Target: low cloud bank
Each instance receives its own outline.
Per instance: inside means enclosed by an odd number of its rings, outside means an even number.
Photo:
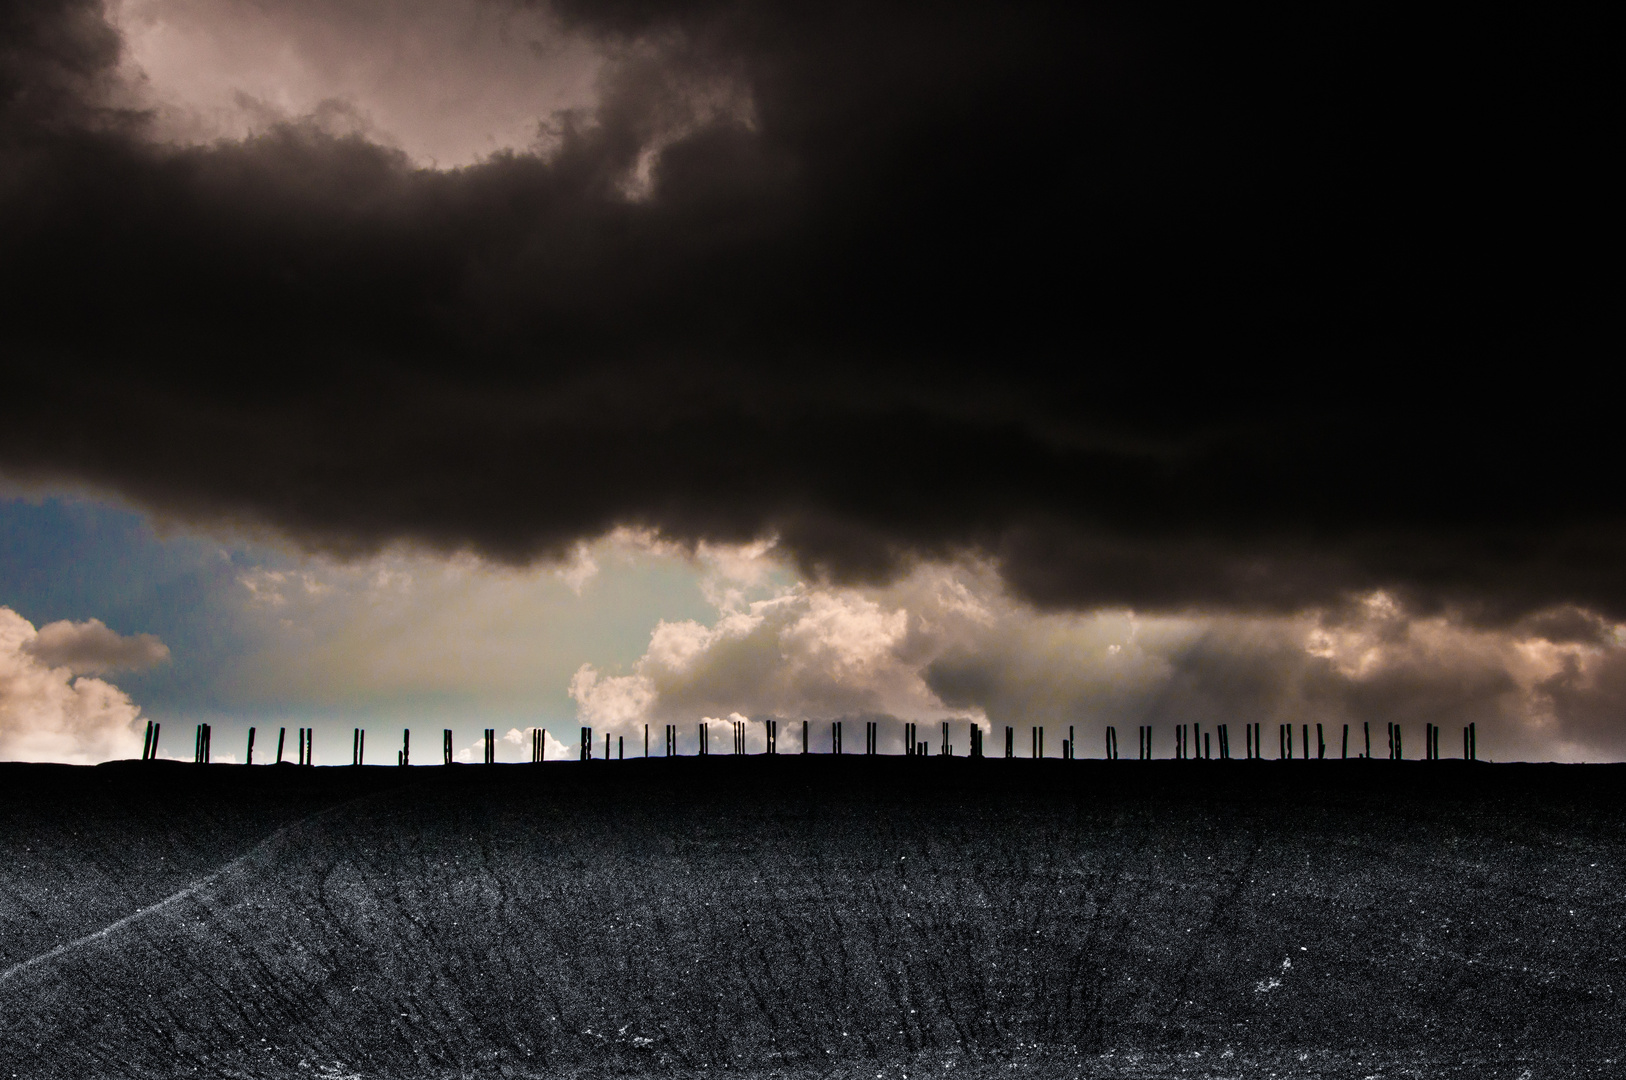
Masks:
[[[1428,722],[1448,729],[1441,749],[1451,753],[1457,728],[1476,722],[1482,755],[1501,759],[1612,760],[1626,756],[1626,649],[1624,628],[1580,607],[1551,608],[1511,626],[1487,628],[1460,614],[1412,611],[1390,594],[1377,590],[1341,606],[1290,616],[1147,616],[1124,610],[1082,614],[1041,612],[1010,595],[992,567],[967,563],[921,567],[891,587],[847,588],[798,585],[763,595],[715,588],[716,621],[660,622],[643,657],[621,674],[583,664],[570,684],[582,722],[602,733],[641,733],[641,725],[676,723],[687,747],[701,722],[713,722],[712,750],[727,752],[727,722],[750,718],[750,747],[761,748],[761,720],[779,719],[781,751],[800,749],[800,720],[810,719],[813,748],[828,747],[828,720],[843,719],[846,750],[862,749],[862,720],[880,720],[883,753],[902,750],[902,723],[914,720],[936,752],[942,720],[951,719],[956,754],[967,752],[969,724],[1021,727],[1025,754],[1028,724],[1046,724],[1050,754],[1072,726],[1081,756],[1100,756],[1105,726],[1117,725],[1121,749],[1141,723],[1155,726],[1166,754],[1175,723],[1324,723],[1335,754],[1342,724],[1351,724],[1351,753],[1361,752],[1363,722],[1375,725],[1379,747],[1384,724],[1394,720],[1418,731]]]
[[[57,622],[38,629],[10,608],[0,607],[0,760],[51,761],[83,763],[138,756],[140,747],[140,709],[125,692],[108,682],[81,673],[148,666],[168,658],[168,649],[152,635],[122,637],[95,619],[83,623]]]

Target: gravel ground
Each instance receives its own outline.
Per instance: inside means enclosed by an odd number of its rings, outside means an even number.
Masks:
[[[686,1077],[1457,1077],[1626,1077],[1621,991],[1626,976],[1626,767],[1362,762],[1060,762],[716,756],[703,760],[410,769],[138,765],[0,768],[0,929],[7,933],[0,985],[0,1076],[285,1078]]]

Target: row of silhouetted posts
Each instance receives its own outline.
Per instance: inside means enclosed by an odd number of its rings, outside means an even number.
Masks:
[[[1174,760],[1211,760],[1216,747],[1222,760],[1230,760],[1229,724],[1219,724],[1206,731],[1196,723],[1175,725]],[[1295,734],[1294,724],[1279,724],[1278,759],[1311,759],[1311,725],[1305,722]],[[907,721],[904,726],[906,756],[928,756],[931,745],[919,737],[919,724]],[[1263,761],[1261,723],[1244,723],[1246,759]],[[211,762],[212,727],[208,724],[196,725],[194,763]],[[297,764],[314,765],[314,729],[297,728]],[[148,720],[143,741],[142,761],[156,760],[162,724]],[[1440,760],[1440,726],[1428,722],[1425,727],[1424,760]],[[1404,760],[1402,725],[1387,723],[1388,759]],[[1153,760],[1153,725],[1138,727],[1137,759]],[[734,755],[748,754],[746,721],[730,720]],[[865,721],[865,755],[879,755],[880,723]],[[1463,760],[1477,761],[1476,724],[1463,727]],[[365,729],[354,728],[351,764],[359,766],[365,762]],[[984,757],[984,733],[977,724],[969,724],[970,757]],[[531,762],[540,764],[545,758],[545,730],[532,729]],[[496,729],[483,729],[484,763],[496,764]],[[765,753],[777,755],[777,720],[764,720]],[[581,727],[580,761],[593,760],[593,728]],[[677,725],[666,724],[664,755],[679,757]],[[1061,746],[1062,760],[1076,760],[1076,730],[1071,724]],[[1031,757],[1044,758],[1044,726],[1031,727]],[[1105,727],[1105,758],[1119,759],[1116,728]],[[1325,725],[1316,723],[1313,757],[1326,759]],[[954,756],[949,722],[944,721],[938,756]],[[842,754],[842,721],[831,722],[831,754]],[[410,729],[404,729],[397,765],[410,765]],[[698,755],[709,755],[709,724],[698,724]],[[443,730],[443,763],[453,764],[453,731]],[[1015,758],[1015,728],[1005,726],[1005,758]],[[1362,723],[1363,758],[1372,758],[1370,723]],[[1342,759],[1350,758],[1350,724],[1343,724],[1340,753]],[[284,762],[287,728],[279,728],[276,762]],[[802,721],[802,753],[811,753],[809,721]],[[246,763],[254,764],[255,728],[249,727]],[[624,760],[624,735],[615,737],[616,758]],[[611,758],[612,735],[605,733],[604,759]],[[644,757],[649,758],[649,725],[644,726]]]

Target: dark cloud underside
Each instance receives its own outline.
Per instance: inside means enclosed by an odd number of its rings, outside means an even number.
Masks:
[[[416,171],[399,152],[295,124],[234,145],[155,149],[139,116],[102,109],[119,45],[91,4],[0,7],[0,342],[11,372],[0,405],[0,468],[16,476],[90,480],[180,515],[265,522],[319,548],[364,549],[401,538],[521,561],[624,522],[690,538],[780,534],[804,565],[842,576],[880,576],[911,556],[976,548],[998,556],[1017,591],[1043,604],[1292,609],[1376,586],[1502,618],[1567,600],[1626,616],[1615,406],[1595,374],[1614,349],[1610,219],[1602,32],[1543,12],[1520,17],[1468,6],[1068,4],[562,4],[559,14],[616,56],[595,112],[553,119],[558,149],[449,172]],[[682,107],[717,85],[742,91],[750,114]],[[643,154],[649,187],[630,196]]]

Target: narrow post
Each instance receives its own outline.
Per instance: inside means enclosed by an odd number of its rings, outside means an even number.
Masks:
[[[809,720],[802,721],[802,732],[801,753],[805,754],[809,752]]]
[[[624,736],[617,736],[617,760],[624,760]]]
[[[834,755],[841,755],[842,751],[842,722],[838,720],[833,722],[832,727],[832,747]]]
[[[161,722],[156,722],[153,724],[152,741],[150,753],[152,760],[156,760],[158,752],[159,738],[161,731]]]
[[[365,729],[361,729],[361,734],[360,745],[359,764],[364,764],[365,760]]]
[[[1005,757],[1009,759],[1014,757],[1014,728],[1008,724],[1005,729]]]
[[[149,719],[146,723],[145,728],[142,752],[140,760],[144,761],[149,760],[153,729],[153,722]]]
[[[246,764],[253,765],[253,758],[255,738],[255,729],[252,725],[248,732],[246,758]]]
[[[950,756],[951,749],[949,721],[942,721],[942,741],[941,756]]]
[[[443,765],[451,765],[453,762],[453,754],[452,733],[451,729],[443,729]]]
[[[402,748],[400,752],[400,765],[405,766],[410,765],[410,729],[403,729],[403,741]]]
[[[1469,727],[1469,755],[1471,761],[1477,761],[1477,741],[1476,722],[1470,722]],[[156,746],[156,728],[155,730],[155,748]]]
[[[1394,735],[1395,755],[1397,760],[1404,760],[1402,729],[1401,725],[1395,723],[1394,728]]]
[[[1316,726],[1317,740],[1317,760],[1325,760],[1325,748],[1323,724],[1318,722]]]
[[[1349,732],[1349,726],[1346,722],[1343,726],[1342,739],[1342,758],[1347,760],[1348,756]]]
[[[1364,748],[1364,752],[1362,756],[1367,759],[1371,759],[1371,741],[1370,722],[1363,722]]]
[[[281,764],[284,759],[284,753],[286,728],[282,726],[279,730],[276,764]]]
[[[305,728],[300,726],[297,730],[296,764],[302,767],[305,763]]]
[[[649,758],[649,726],[647,723],[644,727],[644,757]]]
[[[352,766],[359,765],[359,750],[360,728],[353,728]]]
[[[606,732],[605,739],[605,743],[604,760],[610,760],[610,734]]]

